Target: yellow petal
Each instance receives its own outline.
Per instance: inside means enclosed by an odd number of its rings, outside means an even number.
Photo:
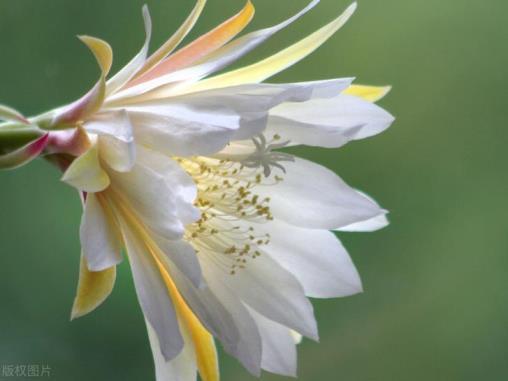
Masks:
[[[134,78],[134,80],[142,75],[152,68],[173,51],[177,47],[190,31],[193,27],[198,19],[206,3],[206,0],[198,0],[195,6],[187,18],[177,31],[155,52],[148,58],[142,68],[138,72]]]
[[[112,290],[116,279],[116,267],[112,267],[102,271],[96,272],[89,272],[87,265],[86,260],[82,255],[80,266],[80,272],[76,297],[75,298],[71,314],[71,320],[78,318],[87,314],[95,309],[108,297]]]
[[[195,40],[169,57],[141,76],[129,85],[132,86],[158,77],[188,66],[204,57],[208,54],[219,48],[229,41],[246,27],[251,20],[255,11],[252,3],[248,0],[246,5],[240,12],[209,32]]]
[[[333,21],[312,34],[287,48],[257,63],[202,81],[191,87],[191,91],[196,91],[233,86],[250,83],[256,83],[261,82],[298,62],[310,54],[330,38],[338,29],[342,27],[354,12],[356,8],[356,3],[354,3],[346,9],[346,11]]]
[[[370,102],[376,102],[382,98],[391,90],[391,86],[386,86],[380,87],[374,86],[356,85],[352,85],[342,93],[344,94],[356,96]]]
[[[76,158],[65,172],[62,178],[63,181],[81,191],[90,192],[99,192],[109,187],[110,181],[108,174],[102,169],[100,162],[97,144],[94,144],[90,149],[80,156]]]

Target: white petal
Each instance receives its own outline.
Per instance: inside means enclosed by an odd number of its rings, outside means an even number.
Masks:
[[[257,186],[255,190],[260,197],[271,197],[270,206],[273,216],[297,226],[329,230],[345,226],[377,216],[384,213],[377,204],[350,187],[334,173],[322,166],[296,157],[294,162],[284,162],[286,173],[281,182],[275,186]]]
[[[183,106],[178,111],[172,107],[164,110],[164,114],[154,109],[145,108],[130,112],[131,119],[135,127],[135,137],[137,142],[147,147],[169,155],[183,156],[208,155],[222,149],[231,139],[238,124],[238,117],[234,116],[224,118],[216,123],[217,116],[199,112],[199,120],[184,119],[184,114],[180,112]],[[232,128],[220,124],[229,124],[231,119],[236,119],[236,126]],[[169,112],[172,115],[164,115]]]
[[[213,276],[217,279],[222,279],[224,285],[228,287],[239,299],[265,316],[299,332],[308,337],[317,340],[318,336],[316,322],[314,318],[312,305],[304,295],[303,288],[295,278],[267,255],[262,255],[255,259],[250,260],[244,269],[239,270],[237,274],[230,275],[230,267],[220,266],[220,258],[213,260],[216,255],[225,255],[222,253],[211,253],[199,257],[202,262],[202,268],[214,272]]]
[[[178,205],[188,203],[183,196],[189,189],[185,186],[181,186],[178,181],[182,176],[186,176],[176,162],[165,156],[139,147],[138,152],[138,160],[130,172],[126,173],[111,172],[110,175],[115,191],[124,195],[130,205],[144,221],[150,230],[167,239],[180,239],[184,232],[184,226],[179,214],[182,208]],[[166,174],[157,173],[157,168],[152,168],[151,164],[154,158],[166,163],[168,167],[172,168],[175,175],[172,179]]]
[[[200,212],[198,208],[194,207],[193,203],[195,202],[197,195],[197,187],[193,180],[180,166],[177,162],[159,153],[143,147],[137,147],[141,153],[139,159],[140,163],[150,168],[163,178],[167,185],[180,201],[176,206],[176,214],[183,224],[188,224],[197,221],[200,217]]]
[[[88,132],[99,134],[98,140],[100,157],[114,170],[120,172],[126,172],[130,171],[134,164],[136,156],[136,152],[131,122],[127,114],[124,110],[108,112],[95,115],[94,118],[85,123],[85,127]]]
[[[319,298],[327,298],[347,296],[355,294],[362,291],[361,279],[352,261],[347,252],[335,235],[327,230],[299,228],[280,221],[275,221],[255,226],[257,231],[270,233],[270,243],[263,247],[263,252],[269,255],[287,270],[293,274],[302,285],[307,296]]]
[[[184,344],[180,331],[175,310],[167,289],[155,261],[151,256],[143,242],[138,238],[135,232],[122,221],[122,230],[127,252],[130,262],[135,285],[137,296],[145,317],[156,332],[160,345],[160,349],[163,356],[166,361],[172,360],[182,351]]]
[[[281,84],[249,84],[193,93],[176,97],[177,101],[182,101],[196,109],[213,110],[219,110],[224,109],[240,117],[240,125],[234,136],[234,140],[246,139],[264,130],[266,126],[268,113],[270,110],[284,102],[303,102],[315,97],[327,97],[332,96],[347,88],[351,84],[352,78],[337,79],[308,82]]]
[[[262,338],[262,368],[270,372],[286,376],[297,377],[297,357],[296,344],[290,329],[271,320],[250,309],[251,313],[257,324]]]
[[[171,361],[166,361],[161,353],[159,340],[155,331],[149,322],[145,319],[151,348],[154,360],[156,377],[156,381],[196,381],[197,375],[197,369],[195,356],[192,343],[184,334],[185,344],[180,354]]]
[[[363,100],[357,97],[346,95],[340,95],[327,99],[313,99],[303,103],[285,103],[275,108],[271,111],[266,134],[278,134],[284,138],[291,140],[292,144],[301,144],[331,148],[341,146],[352,140],[362,139],[380,133],[390,126],[394,120],[393,116],[375,104]]]
[[[88,193],[86,201],[80,229],[80,237],[83,254],[86,258],[89,271],[101,271],[118,264],[122,261],[121,252],[121,243],[119,242],[117,228],[111,219],[101,205],[94,193]]]

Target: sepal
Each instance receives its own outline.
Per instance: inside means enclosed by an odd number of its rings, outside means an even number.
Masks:
[[[46,146],[49,138],[49,133],[42,136],[22,147],[6,154],[0,156],[0,169],[12,169],[17,168],[26,164],[36,158],[42,153]]]
[[[14,109],[8,106],[0,104],[0,120],[18,122],[20,122],[24,124],[29,125],[30,123],[21,113]]]

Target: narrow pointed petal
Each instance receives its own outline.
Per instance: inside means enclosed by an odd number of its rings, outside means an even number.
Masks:
[[[384,86],[380,87],[374,86],[356,85],[352,85],[342,93],[345,94],[359,97],[367,101],[372,102],[376,102],[381,99],[390,92],[392,86]]]
[[[110,184],[110,180],[108,174],[102,169],[99,158],[97,145],[95,143],[88,151],[75,159],[65,172],[62,178],[63,181],[81,191],[94,193],[99,192],[107,188]]]
[[[96,309],[99,305],[103,303],[110,294],[114,286],[116,275],[116,267],[114,266],[101,271],[93,272],[88,269],[88,265],[84,256],[81,256],[80,272],[77,291],[71,314],[71,320],[81,317]]]
[[[91,51],[95,57],[100,68],[103,76],[107,76],[111,68],[113,60],[113,55],[111,47],[107,42],[101,39],[95,37],[87,36],[79,36],[79,38]]]
[[[244,8],[237,14],[206,34],[200,37],[164,60],[130,84],[133,85],[148,81],[190,65],[204,57],[222,46],[243,30],[251,20],[254,14],[254,8],[250,0],[248,0]]]
[[[133,76],[137,74],[144,64],[148,53],[152,30],[152,22],[147,5],[143,5],[142,12],[144,22],[145,34],[145,40],[143,46],[136,56],[116,74],[112,78],[107,81],[106,88],[106,94],[111,94],[126,84]]]
[[[46,134],[29,143],[23,147],[16,150],[0,156],[0,169],[13,169],[24,165],[36,158],[42,153],[48,142],[49,134]]]
[[[275,34],[295,21],[319,3],[319,0],[313,0],[309,5],[292,17],[274,26],[253,32],[232,41],[204,58],[199,64],[180,70],[172,75],[159,77],[155,80],[144,84],[136,89],[136,93],[147,92],[153,89],[149,94],[146,94],[146,98],[158,98],[170,95],[175,92],[175,88],[182,82],[188,80],[195,81],[222,69],[240,58],[254,49]]]
[[[254,83],[261,82],[298,62],[309,55],[325,42],[339,29],[344,25],[354,12],[356,8],[356,3],[354,3],[346,9],[346,11],[333,21],[312,34],[293,45],[257,63],[202,81],[191,87],[193,91],[231,86],[249,83]]]
[[[8,106],[4,105],[0,105],[0,120],[19,122],[29,125],[30,123],[20,112]]]
[[[177,31],[155,52],[147,59],[140,70],[136,74],[134,78],[139,77],[151,69],[172,52],[188,34],[194,26],[206,4],[206,0],[197,0],[197,1],[193,9],[187,18]]]
[[[98,38],[87,36],[79,36],[80,40],[89,48],[94,55],[101,70],[101,74],[99,80],[91,90],[81,98],[57,111],[53,118],[52,123],[53,126],[71,124],[83,119],[99,110],[105,98],[106,90],[106,84],[105,79],[111,67],[113,54],[110,45],[106,42]]]

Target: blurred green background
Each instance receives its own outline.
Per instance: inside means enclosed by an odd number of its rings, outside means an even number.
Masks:
[[[314,301],[321,331],[321,344],[304,341],[299,350],[299,375],[301,380],[389,381],[508,380],[508,263],[506,147],[508,139],[506,94],[508,61],[506,17],[508,2],[501,0],[362,0],[357,14],[341,31],[312,56],[271,80],[276,81],[297,81],[356,75],[359,83],[394,85],[392,93],[380,103],[397,117],[396,123],[385,134],[335,150],[300,148],[297,153],[334,169],[349,183],[368,192],[390,211],[391,226],[374,234],[341,234],[363,277],[365,293],[348,299]],[[70,323],[69,315],[78,273],[80,204],[76,194],[59,181],[59,173],[41,160],[19,170],[0,173],[0,364],[48,364],[54,380],[153,380],[152,360],[127,264],[123,263],[114,293],[96,313]],[[143,38],[140,10],[143,1],[1,0],[0,5],[0,101],[14,106],[31,115],[79,97],[96,80],[97,70],[93,60],[74,35],[88,34],[107,39],[115,49],[116,69],[138,50]],[[241,62],[249,62],[273,52],[325,24],[349,4],[344,0],[324,0],[316,9]],[[153,48],[178,26],[192,6],[191,0],[150,0],[154,26]],[[274,24],[307,4],[306,0],[254,0],[258,14],[248,30]],[[190,37],[195,37],[236,12],[244,4],[242,0],[210,0],[203,17]],[[223,381],[253,379],[232,359],[221,356]],[[261,379],[276,381],[284,378],[265,374]]]

